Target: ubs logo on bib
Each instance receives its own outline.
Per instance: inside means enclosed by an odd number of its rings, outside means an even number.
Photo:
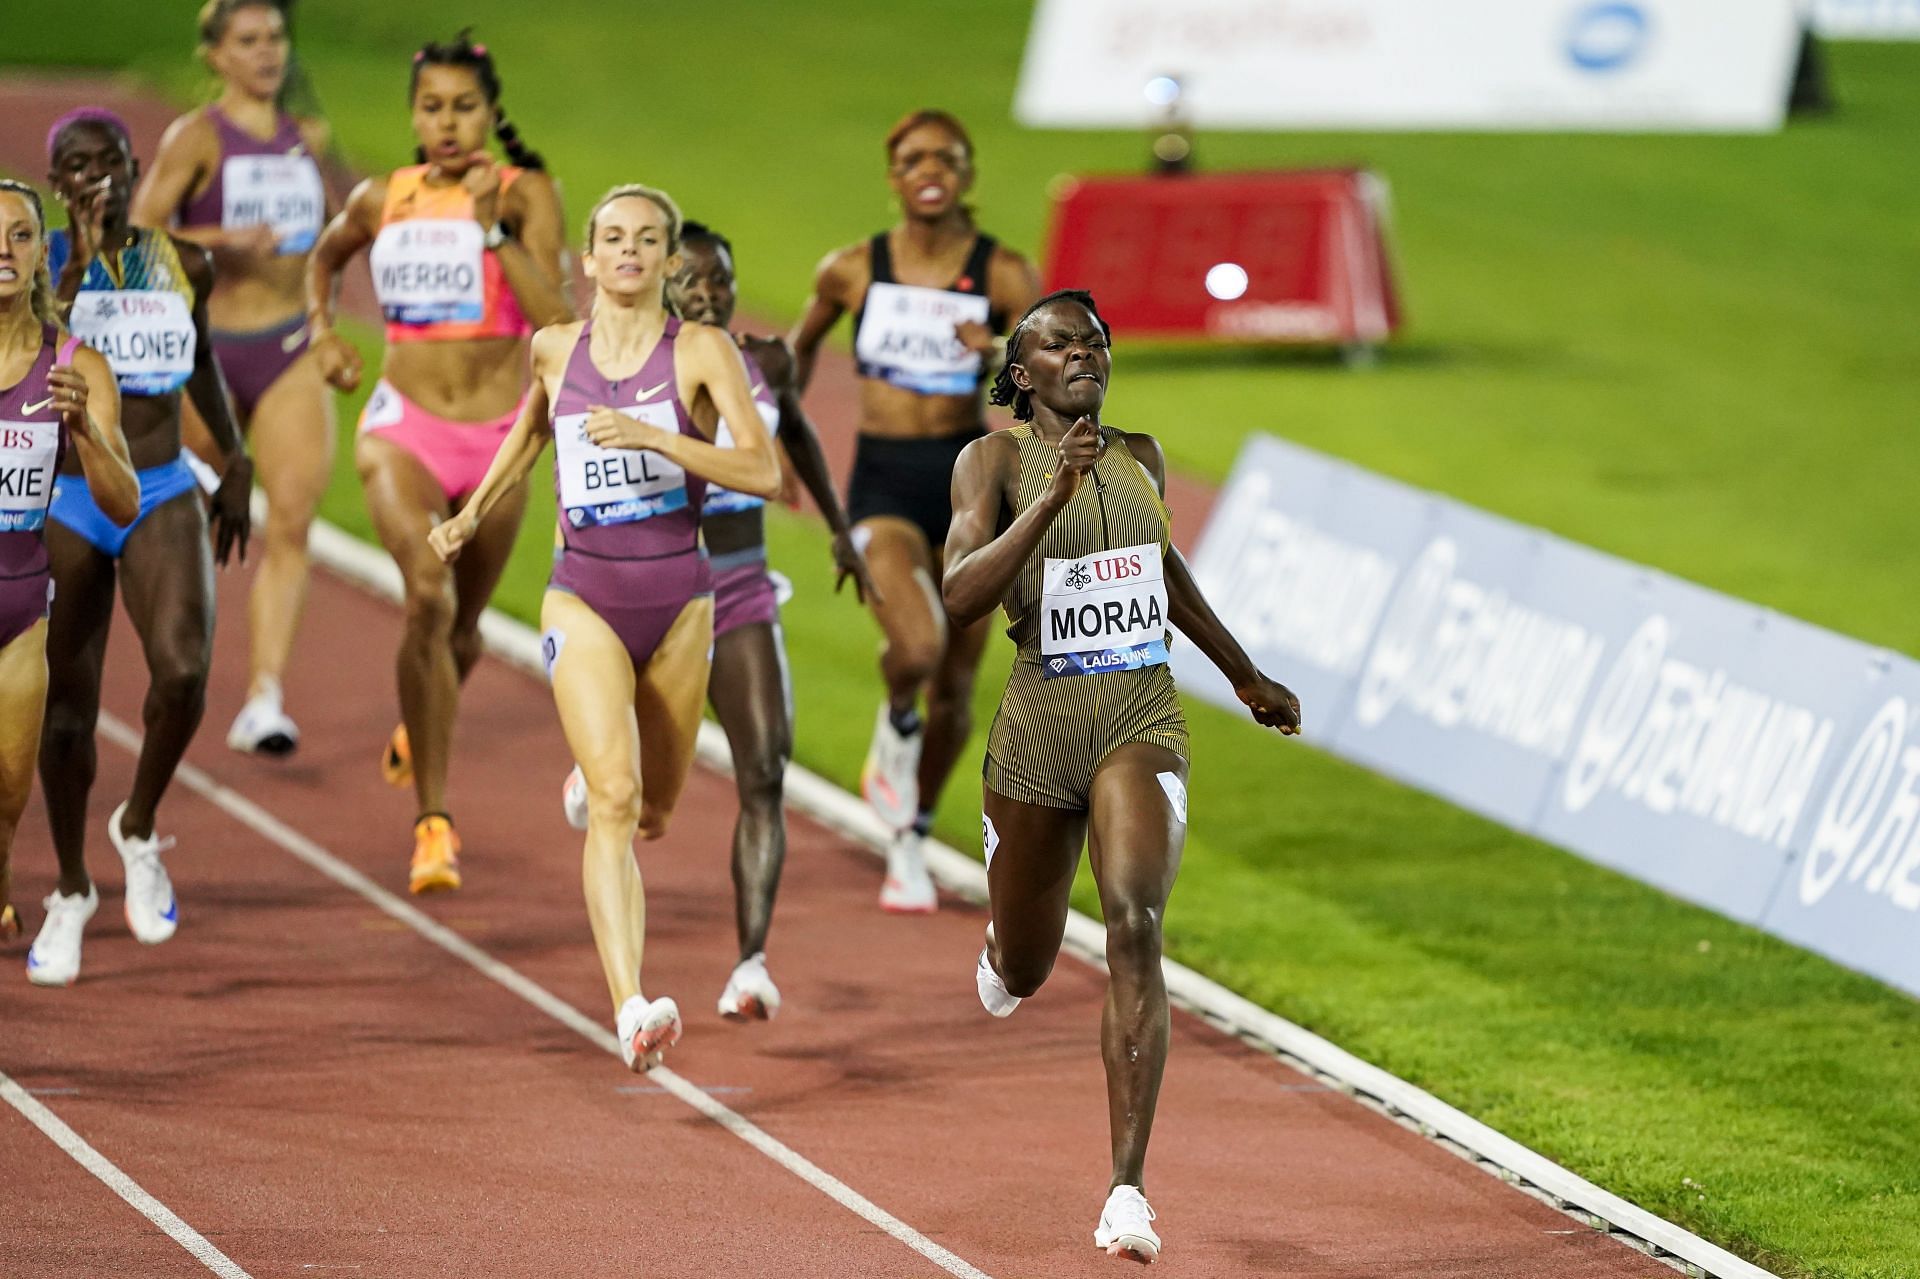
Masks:
[[[1065,585],[1070,589],[1077,591],[1082,590],[1091,583],[1093,579],[1084,562],[1080,562],[1073,565],[1066,574],[1063,580]]]

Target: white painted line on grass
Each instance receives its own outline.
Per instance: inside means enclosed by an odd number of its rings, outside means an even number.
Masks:
[[[1468,1152],[1544,1192],[1547,1198],[1590,1214],[1717,1279],[1779,1279],[1773,1274],[1607,1191],[1413,1085],[1352,1055],[1324,1038],[1253,1003],[1183,965],[1167,959],[1164,964],[1170,997],[1235,1033],[1256,1039]],[[799,765],[789,765],[785,783],[788,804],[874,852],[883,853],[892,835],[862,800]],[[399,601],[402,582],[389,556],[331,525],[316,522],[311,546],[314,558],[347,579],[391,601]],[[522,623],[490,608],[481,620],[484,640],[493,655],[545,681],[537,632]],[[987,897],[985,868],[977,861],[931,838],[925,844],[930,869],[943,888],[981,904]],[[1104,969],[1104,928],[1098,921],[1073,910],[1067,923],[1066,946],[1081,958]],[[723,732],[711,720],[702,723],[698,744],[700,760],[718,772],[731,772],[731,757]]]
[[[249,1274],[110,1161],[4,1072],[0,1072],[0,1096],[58,1146],[58,1147],[221,1279],[253,1279]]]
[[[244,796],[192,764],[182,762],[176,770],[175,780],[206,799],[246,827],[457,958],[619,1060],[620,1046],[614,1032],[409,904]],[[987,1274],[858,1193],[695,1085],[665,1067],[656,1067],[645,1078],[757,1150],[784,1169],[959,1279],[992,1279]],[[98,730],[101,736],[137,756],[141,738],[131,726],[105,710],[99,713]],[[230,1274],[247,1279],[236,1267]]]

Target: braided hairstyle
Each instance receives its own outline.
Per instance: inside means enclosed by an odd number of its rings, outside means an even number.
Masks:
[[[511,163],[523,169],[545,171],[545,159],[521,140],[517,130],[509,121],[500,103],[502,84],[488,46],[471,41],[471,28],[463,28],[451,42],[429,42],[414,54],[408,92],[410,102],[416,93],[421,70],[427,66],[463,67],[473,71],[495,116],[494,133]],[[416,163],[426,163],[425,149],[416,147]]]
[[[682,242],[696,240],[714,245],[725,251],[730,262],[735,260],[734,249],[730,241],[724,234],[697,220],[686,220],[680,228],[680,238]]]
[[[1020,359],[1019,344],[1032,317],[1052,303],[1063,301],[1071,301],[1085,308],[1099,326],[1104,336],[1111,342],[1111,328],[1099,313],[1092,293],[1079,289],[1061,289],[1043,296],[1029,307],[1009,334],[1001,367],[992,384],[989,395],[990,402],[997,406],[1011,406],[1016,421],[1029,422],[1033,417],[1031,392],[1019,388],[1012,378],[1011,369]]]
[[[43,251],[34,267],[29,302],[31,314],[44,325],[60,326],[60,319],[44,250],[47,233],[47,224],[41,197],[33,187],[17,180],[0,178],[0,191],[18,196],[32,209],[37,223]]]

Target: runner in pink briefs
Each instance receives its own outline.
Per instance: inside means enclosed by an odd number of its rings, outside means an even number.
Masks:
[[[246,699],[228,730],[228,745],[238,751],[282,757],[296,748],[300,731],[283,706],[282,683],[307,593],[309,530],[331,474],[335,434],[332,398],[308,347],[303,285],[308,256],[333,209],[317,160],[326,147],[327,127],[317,120],[298,120],[281,108],[292,57],[285,14],[277,0],[206,0],[198,18],[199,55],[221,82],[218,100],[182,115],[169,127],[133,202],[135,224],[167,229],[213,254],[216,284],[208,302],[212,344],[227,382],[237,420],[248,436],[267,503],[264,544],[249,599],[249,681]],[[189,403],[183,406],[182,433],[189,462],[218,457],[209,430]]]
[[[60,333],[46,261],[48,239],[39,195],[23,183],[0,179],[0,943],[17,938],[23,925],[11,901],[10,856],[18,821],[29,796],[45,710],[48,681],[46,646],[53,583],[44,535],[56,475],[69,449],[76,455],[97,509],[121,526],[132,522],[139,510],[139,487],[119,425],[119,395],[106,359]]]
[[[718,1011],[731,1021],[766,1020],[777,1013],[781,997],[767,970],[766,944],[786,847],[783,801],[784,771],[792,753],[792,700],[778,619],[776,591],[767,566],[763,497],[709,484],[701,517],[701,532],[714,568],[714,647],[708,696],[730,745],[740,808],[731,848],[739,959],[718,1001]],[[781,443],[835,535],[834,552],[842,583],[851,578],[862,601],[871,590],[863,554],[855,547],[815,431],[796,399],[791,351],[781,339],[739,338],[757,410]],[[726,237],[699,222],[683,226],[679,269],[667,282],[667,297],[676,315],[725,330],[732,325],[735,302],[733,249]],[[588,827],[585,780],[575,768],[564,790],[567,818],[578,830]],[[724,419],[714,428],[717,443],[730,447],[733,435]]]
[[[388,738],[381,769],[391,785],[414,788],[417,804],[409,887],[417,894],[460,886],[460,842],[447,810],[446,785],[460,685],[480,657],[479,620],[510,554],[525,502],[524,485],[502,494],[458,565],[445,564],[427,548],[427,530],[466,509],[527,394],[526,351],[532,326],[562,323],[573,316],[564,281],[564,227],[555,185],[503,115],[499,74],[489,51],[463,33],[448,43],[427,45],[414,55],[409,94],[419,164],[359,184],[314,248],[307,280],[309,327],[322,374],[343,392],[359,386],[361,357],[332,327],[334,286],[349,259],[366,248],[387,326],[384,367],[360,420],[355,456],[375,528],[405,580],[406,624],[397,664],[401,723]],[[513,164],[499,166],[484,148],[492,134]]]
[[[699,514],[708,481],[763,498],[779,490],[779,464],[735,344],[722,329],[677,320],[666,311],[663,283],[678,263],[682,217],[665,192],[625,185],[603,196],[588,219],[584,267],[596,290],[591,320],[545,328],[533,340],[533,384],[525,407],[471,500],[428,535],[432,551],[450,562],[476,539],[492,507],[522,484],[552,437],[563,543],[542,608],[546,665],[567,741],[586,781],[588,815],[582,880],[592,928],[613,1003],[621,1051],[630,1069],[647,1070],[680,1038],[682,1023],[676,1002],[640,993],[646,900],[632,847],[636,832],[651,840],[663,836],[691,766],[712,651],[712,576],[699,537]],[[710,442],[721,417],[733,427],[731,448]]]

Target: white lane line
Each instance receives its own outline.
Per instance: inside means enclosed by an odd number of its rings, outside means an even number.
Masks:
[[[0,1070],[0,1096],[73,1159],[221,1279],[252,1279],[248,1272],[239,1266],[104,1156],[13,1079]]]
[[[1778,1279],[1773,1274],[1601,1188],[1433,1096],[1174,961],[1163,961],[1171,999],[1242,1038],[1249,1037],[1384,1108],[1428,1134],[1444,1137],[1501,1179],[1537,1188],[1559,1208],[1576,1207],[1635,1237],[1720,1279]],[[893,836],[861,799],[800,765],[790,763],[786,776],[786,804],[880,857]],[[400,575],[390,556],[322,520],[312,528],[311,549],[314,559],[347,582],[395,605],[403,597]],[[536,630],[490,607],[480,621],[483,639],[490,653],[536,679],[545,679]],[[931,838],[924,847],[930,871],[941,886],[979,905],[987,899],[986,871],[979,861]],[[1064,949],[1104,972],[1105,935],[1101,923],[1073,910],[1068,919]],[[703,720],[698,741],[699,760],[718,773],[731,775],[731,753],[719,725]]]
[[[481,950],[196,766],[182,761],[174,779],[205,798],[245,826],[470,966],[618,1059],[619,1043],[613,1032],[520,973]],[[646,1078],[821,1192],[959,1279],[992,1279],[987,1274],[891,1214],[673,1071],[659,1066]],[[127,723],[103,709],[97,728],[102,737],[137,755],[141,738]]]

